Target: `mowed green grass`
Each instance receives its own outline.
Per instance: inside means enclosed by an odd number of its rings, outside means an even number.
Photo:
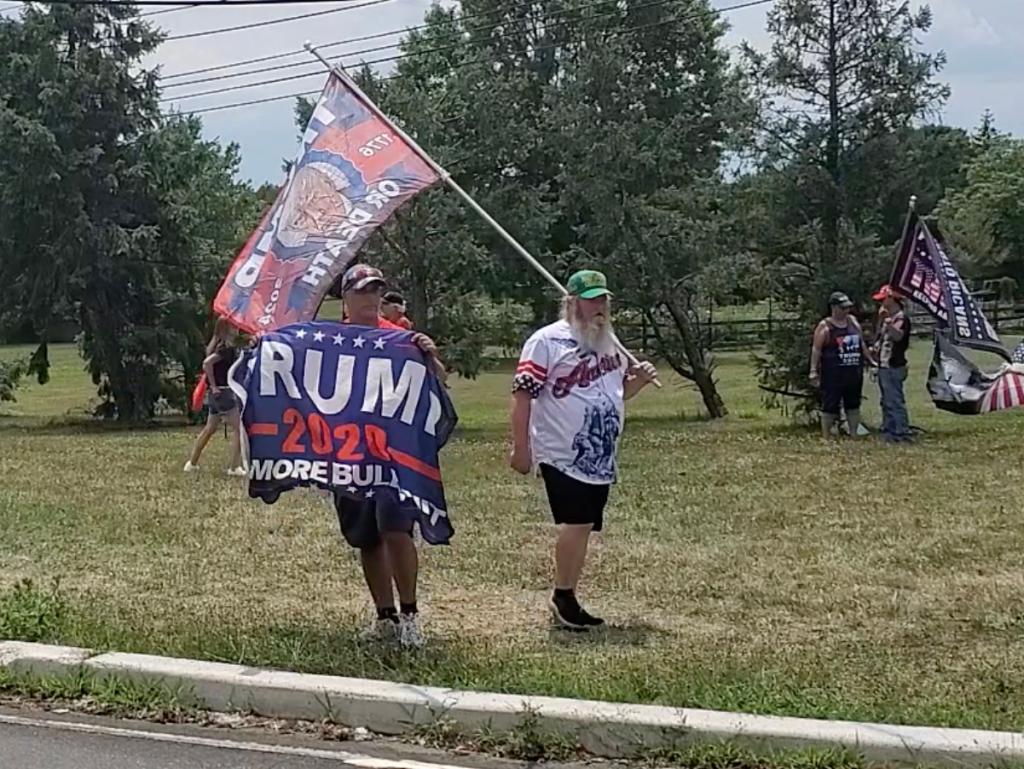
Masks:
[[[515,476],[507,467],[507,369],[453,384],[462,425],[443,457],[450,508],[458,533],[451,547],[424,550],[422,596],[429,647],[419,655],[359,646],[354,638],[369,613],[357,559],[340,541],[333,512],[313,492],[293,491],[272,507],[247,499],[242,482],[223,477],[228,444],[217,438],[194,477],[180,472],[196,430],[183,425],[150,430],[109,429],[79,420],[94,391],[73,348],[56,348],[53,383],[27,386],[0,419],[0,588],[27,577],[43,585],[59,577],[68,608],[48,634],[65,643],[461,687],[773,713],[1011,729],[1024,727],[1024,530],[1022,514],[1024,410],[983,417],[959,417],[935,411],[924,390],[929,344],[918,341],[909,389],[913,422],[928,431],[916,447],[887,447],[873,439],[830,444],[761,407],[749,354],[723,355],[719,375],[730,418],[714,423],[701,420],[698,394],[671,376],[630,404],[621,455],[622,482],[612,492],[606,532],[595,543],[582,586],[584,600],[613,623],[609,632],[581,638],[552,630],[544,605],[550,582],[552,529],[539,481]],[[877,425],[876,389],[869,384],[866,418]]]

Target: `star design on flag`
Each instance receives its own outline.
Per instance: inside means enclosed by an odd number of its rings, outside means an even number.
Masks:
[[[333,340],[334,345],[342,346],[345,340],[345,336],[344,338],[340,333],[334,335]]]
[[[370,490],[365,493],[366,498],[371,499],[375,496],[375,492],[372,490]]]
[[[300,339],[304,339],[306,337],[306,333],[305,329],[301,329],[295,333],[296,338]]]
[[[374,349],[379,350],[383,350],[385,346],[385,341],[382,337],[373,342]]]
[[[317,330],[314,334],[313,338],[315,342],[321,342],[325,339],[325,334],[321,331]]]
[[[346,490],[349,494],[354,494],[357,492],[357,488],[353,486],[349,486]]]
[[[361,336],[357,336],[353,341],[353,345],[357,348],[361,349],[365,346],[366,339]]]

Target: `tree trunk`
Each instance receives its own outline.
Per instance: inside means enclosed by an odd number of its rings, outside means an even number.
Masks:
[[[129,372],[124,364],[124,357],[117,330],[117,319],[111,312],[111,305],[100,291],[93,291],[94,301],[86,301],[85,307],[88,326],[85,330],[91,337],[92,351],[90,357],[91,367],[106,377],[119,422],[130,423],[144,422],[152,417],[150,404],[146,402],[145,385],[141,380],[142,372]]]
[[[686,356],[692,371],[694,381],[700,391],[704,403],[710,417],[715,419],[725,417],[728,412],[721,397],[717,391],[716,385],[707,366],[691,321],[684,309],[680,308],[671,301],[666,301],[665,305],[673,319],[681,338]]]
[[[830,185],[826,197],[824,228],[826,251],[825,258],[830,261],[834,260],[838,252],[840,209],[840,191],[842,183],[840,169],[840,150],[841,146],[838,82],[839,72],[836,9],[837,0],[829,0],[828,56],[826,64],[828,71],[828,101],[829,119],[826,149],[826,168],[830,178]]]

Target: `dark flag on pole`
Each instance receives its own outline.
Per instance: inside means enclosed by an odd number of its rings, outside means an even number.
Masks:
[[[997,333],[985,317],[941,243],[935,238],[923,220],[912,210],[909,214],[890,282],[892,286],[933,315],[954,344],[992,352],[1008,360],[1010,356],[1000,341]]]

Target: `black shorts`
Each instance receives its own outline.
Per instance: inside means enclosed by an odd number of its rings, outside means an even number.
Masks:
[[[541,464],[540,469],[546,488],[549,504],[556,524],[581,525],[591,524],[594,531],[601,531],[603,527],[603,516],[609,495],[610,485],[604,484],[589,484],[575,479],[546,464]]]
[[[409,516],[402,513],[394,502],[382,497],[365,500],[357,500],[339,493],[335,492],[334,503],[343,537],[350,546],[362,550],[374,550],[381,542],[381,532],[403,532],[413,536],[413,521]]]
[[[822,377],[822,412],[827,415],[839,416],[841,405],[846,412],[859,410],[862,397],[863,375],[862,369],[850,367],[849,370],[840,369]]]

